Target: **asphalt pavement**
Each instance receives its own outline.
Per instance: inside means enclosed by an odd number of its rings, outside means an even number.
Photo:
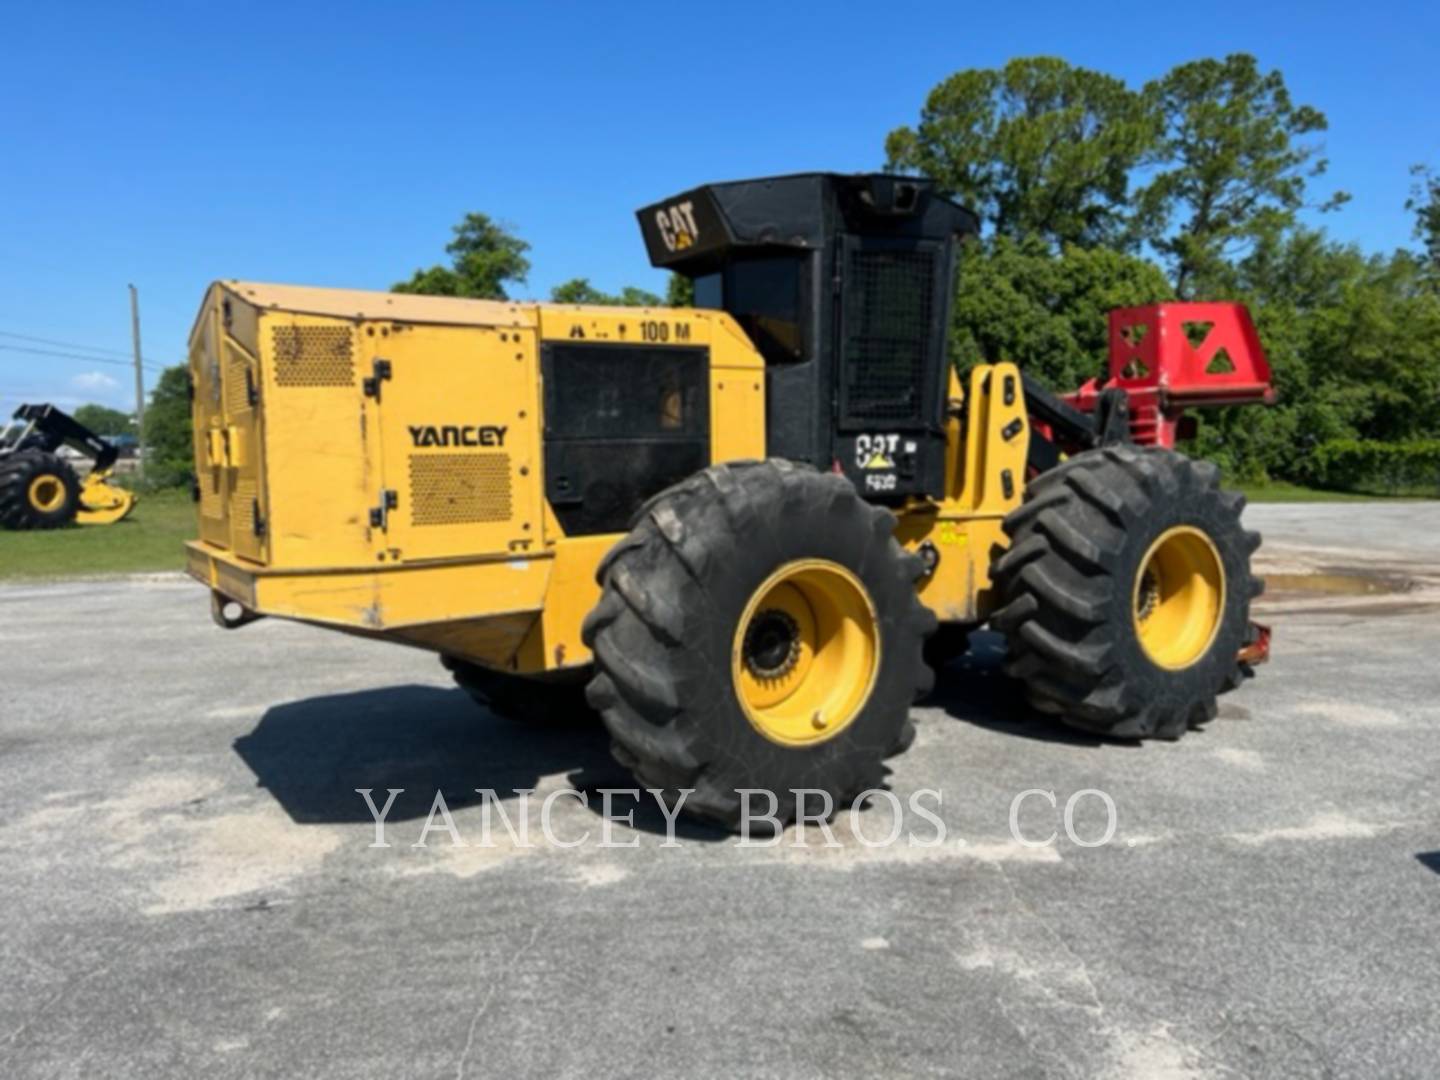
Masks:
[[[1262,562],[1280,584],[1255,613],[1274,624],[1273,662],[1223,704],[1218,721],[1176,743],[1135,746],[1090,740],[1028,713],[999,671],[992,637],[947,671],[890,783],[902,807],[900,843],[872,846],[891,826],[888,803],[836,820],[834,848],[814,828],[766,848],[681,822],[668,842],[664,816],[648,802],[602,846],[601,789],[632,787],[595,725],[571,718],[527,727],[488,715],[455,689],[432,655],[270,619],[229,633],[212,626],[203,589],[177,577],[0,586],[0,1077],[930,1076],[1021,1077],[1437,1076],[1440,1066],[1440,503],[1255,506],[1246,519],[1268,535]],[[493,789],[517,819],[521,789],[533,790],[528,844],[510,836],[476,789]],[[397,794],[380,848],[372,815],[357,787]],[[455,830],[430,812],[441,791]],[[548,836],[538,809],[552,795]]]

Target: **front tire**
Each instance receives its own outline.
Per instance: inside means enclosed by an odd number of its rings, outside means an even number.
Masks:
[[[1243,494],[1220,490],[1218,468],[1166,449],[1146,449],[1125,445],[1080,453],[1032,482],[1024,504],[1003,523],[1012,546],[996,563],[994,577],[1002,602],[991,622],[1008,640],[1007,673],[1023,681],[1031,705],[1077,728],[1118,738],[1177,738],[1215,717],[1217,695],[1237,686],[1250,671],[1237,657],[1249,634],[1249,604],[1264,588],[1249,566],[1261,536],[1242,527]]]
[[[54,529],[69,525],[75,518],[80,505],[80,481],[70,465],[52,453],[33,449],[14,452],[0,459],[0,526],[19,530]]]
[[[733,828],[742,821],[742,789],[767,789],[776,797],[775,815],[784,823],[796,815],[795,789],[821,789],[837,807],[884,780],[884,759],[907,748],[913,736],[909,706],[932,685],[921,649],[936,620],[915,594],[921,561],[896,544],[892,513],[862,501],[848,480],[781,460],[713,466],[653,498],[597,571],[603,597],[584,624],[583,639],[595,654],[596,674],[587,691],[613,739],[612,752],[645,786],[665,790],[673,803],[681,789],[693,789],[683,804],[687,811]],[[805,808],[819,810],[819,796]]]

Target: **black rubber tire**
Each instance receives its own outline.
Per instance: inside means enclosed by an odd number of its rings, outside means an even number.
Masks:
[[[922,570],[921,561],[894,541],[894,514],[863,501],[845,478],[779,460],[714,465],[653,498],[637,516],[631,532],[603,560],[597,572],[603,596],[584,624],[583,638],[595,655],[596,674],[587,692],[612,737],[612,753],[646,787],[666,790],[673,803],[680,789],[694,789],[683,804],[686,812],[734,828],[742,816],[739,788],[770,789],[777,796],[781,821],[794,820],[796,787],[827,790],[838,809],[885,778],[883,760],[906,749],[915,736],[909,706],[932,687],[933,676],[921,657],[924,640],[936,628],[933,613],[919,602],[914,585]],[[872,692],[848,727],[826,741],[803,747],[784,746],[761,735],[748,721],[733,686],[730,657],[737,625],[752,594],[776,569],[796,559],[828,559],[850,570],[865,588],[878,618],[881,657]],[[810,813],[820,809],[817,795],[805,804]],[[755,812],[768,808],[759,798]]]
[[[74,520],[79,510],[81,485],[75,470],[67,463],[54,454],[39,450],[22,450],[0,457],[0,526],[16,530],[54,529],[66,526]],[[63,486],[65,500],[55,509],[47,511],[32,505],[29,492],[34,481],[46,475],[52,476]]]
[[[936,673],[938,679],[949,664],[967,653],[970,647],[969,639],[971,633],[977,628],[974,624],[951,623],[941,623],[934,634],[926,640],[924,652],[925,661]]]
[[[991,622],[1008,640],[1007,673],[1023,681],[1030,704],[1076,728],[1119,738],[1176,738],[1214,718],[1217,695],[1238,686],[1251,671],[1236,656],[1248,640],[1250,602],[1263,591],[1263,582],[1251,575],[1250,557],[1260,544],[1260,535],[1241,527],[1244,495],[1220,489],[1218,467],[1165,449],[1122,445],[1081,453],[1034,480],[1023,504],[1003,522],[1011,546],[996,563],[994,577],[1002,602]],[[1207,651],[1184,669],[1170,670],[1153,663],[1140,644],[1133,617],[1133,583],[1153,542],[1167,529],[1185,524],[1203,531],[1217,548],[1225,578],[1225,597],[1218,627]]]
[[[450,656],[442,656],[442,663],[452,674],[457,684],[481,706],[504,718],[530,723],[561,724],[594,722],[595,713],[586,700],[585,686],[590,674],[589,667],[545,677],[530,677],[493,670]]]

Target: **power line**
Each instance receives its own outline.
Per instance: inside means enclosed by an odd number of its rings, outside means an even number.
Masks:
[[[87,345],[7,331],[0,331],[0,336],[26,341],[72,349],[104,353],[125,357],[129,355],[126,351],[111,348]]]
[[[0,343],[1,350],[56,357],[88,362],[110,364],[118,366],[132,367],[134,362],[95,356],[89,356],[77,353],[36,348]],[[163,365],[144,361],[144,367],[157,371],[165,370]]]
[[[113,355],[125,359],[129,362],[133,362],[131,351],[119,350],[105,347],[93,346],[0,330],[0,337],[4,337],[24,341],[53,346],[72,351],[77,350]]]

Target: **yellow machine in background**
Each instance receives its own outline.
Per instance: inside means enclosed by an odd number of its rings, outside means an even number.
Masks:
[[[696,308],[613,308],[495,302],[219,281],[208,290],[190,340],[200,537],[188,545],[188,571],[212,590],[216,619],[228,628],[274,614],[437,651],[463,684],[494,707],[531,713],[590,706],[603,716],[618,757],[648,785],[687,795],[688,809],[733,824],[739,787],[771,787],[793,815],[793,787],[821,788],[840,800],[880,781],[882,760],[910,743],[909,704],[932,680],[921,653],[937,623],[962,633],[995,616],[1036,704],[1081,725],[1123,735],[1175,735],[1213,713],[1213,696],[1236,681],[1252,589],[1238,503],[1216,489],[1213,474],[1168,451],[1139,451],[1027,384],[1013,364],[979,365],[958,379],[944,354],[955,245],[976,221],[919,180],[813,174],[701,188],[640,212],[651,260],[695,279]],[[1177,666],[1139,632],[1155,612],[1200,645]],[[1189,528],[1210,546],[1178,561],[1157,525]]]
[[[81,525],[108,525],[122,520],[136,507],[137,495],[109,483],[118,454],[115,447],[51,404],[26,405],[17,409],[10,424],[0,434],[0,527],[19,530],[59,528],[73,523]],[[92,460],[89,472],[82,480],[72,465],[55,452],[63,445]]]

